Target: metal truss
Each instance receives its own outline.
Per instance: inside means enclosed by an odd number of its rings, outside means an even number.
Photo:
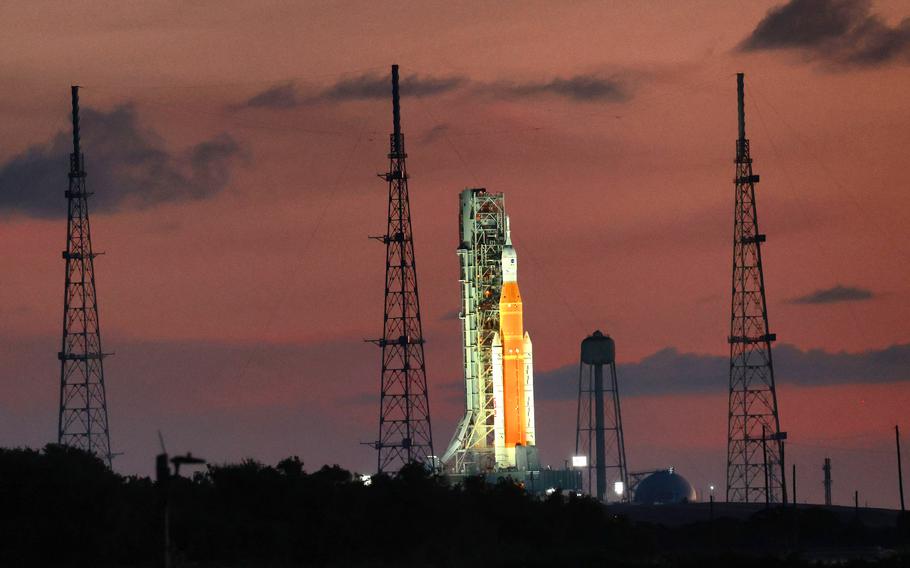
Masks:
[[[85,182],[84,160],[80,148],[79,109],[78,87],[74,86],[72,90],[73,152],[70,157],[69,188],[65,195],[68,201],[67,246],[62,255],[65,262],[65,286],[63,318],[62,346],[58,356],[61,364],[58,433],[58,443],[93,453],[110,465],[112,455],[111,451],[103,366],[105,355],[102,351],[94,268],[94,259],[99,253],[92,252],[88,200]]]
[[[777,337],[768,331],[768,319],[761,253],[761,245],[767,238],[759,232],[755,192],[755,184],[759,182],[759,176],[753,173],[749,142],[745,135],[743,74],[738,74],[739,132],[736,148],[736,160],[731,327],[728,340],[730,347],[729,401],[726,500],[732,502],[786,503],[786,486],[784,474],[784,440],[786,435],[780,428],[771,349],[771,344]]]
[[[461,219],[461,245],[458,251],[461,267],[463,322],[464,364],[467,403],[466,412],[443,459],[448,467],[457,473],[482,471],[495,468],[494,436],[495,400],[493,389],[493,363],[492,348],[494,335],[499,332],[499,303],[502,285],[501,255],[505,237],[505,219],[504,196],[500,193],[492,194],[480,188],[463,192]]]
[[[379,437],[375,445],[378,456],[378,472],[396,473],[403,465],[416,462],[435,467],[424,354],[424,342],[422,331],[408,189],[404,137],[401,131],[398,80],[398,65],[393,65],[392,70],[393,104],[393,133],[390,137],[389,171],[382,176],[388,184],[389,193],[387,233],[379,239],[386,244],[384,327],[382,339],[375,341],[382,349],[382,359]]]

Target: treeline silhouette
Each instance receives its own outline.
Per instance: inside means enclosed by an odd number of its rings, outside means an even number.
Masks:
[[[369,485],[342,468],[327,465],[309,474],[296,456],[270,466],[253,461],[217,466],[160,484],[148,478],[118,475],[89,453],[50,444],[42,450],[0,448],[0,566],[159,566],[164,558],[164,504],[168,501],[173,556],[178,566],[590,566],[609,564],[613,566],[806,566],[799,549],[852,546],[860,549],[884,547],[898,551],[874,565],[905,566],[909,558],[899,553],[910,540],[904,517],[895,527],[875,530],[842,520],[822,509],[794,512],[788,509],[769,509],[745,521],[722,519],[674,528],[630,522],[590,498],[555,494],[542,499],[529,495],[519,486],[505,482],[492,486],[474,477],[455,487],[418,466],[405,467],[397,476],[373,476]]]

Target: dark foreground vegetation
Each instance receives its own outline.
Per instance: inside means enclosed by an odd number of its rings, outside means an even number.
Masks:
[[[91,455],[57,446],[47,446],[44,450],[0,449],[0,566],[159,566],[163,559],[163,517],[165,493],[169,493],[173,550],[177,566],[223,567],[348,566],[672,566],[684,567],[719,566],[756,567],[813,565],[813,559],[865,557],[842,566],[906,566],[910,559],[903,551],[910,542],[907,518],[899,518],[896,526],[872,529],[857,522],[844,522],[823,509],[763,511],[744,521],[723,519],[671,528],[650,524],[633,524],[589,499],[554,495],[542,500],[526,495],[521,488],[506,483],[491,487],[476,479],[454,488],[417,467],[404,469],[397,477],[374,477],[368,487],[346,470],[328,466],[308,474],[297,457],[285,459],[273,467],[249,461],[234,465],[211,466],[189,478],[174,478],[167,489],[149,479],[116,475]]]

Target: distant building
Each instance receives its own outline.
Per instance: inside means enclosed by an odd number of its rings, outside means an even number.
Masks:
[[[672,468],[652,472],[637,483],[634,487],[634,502],[640,504],[677,504],[697,501],[697,494],[692,485]]]

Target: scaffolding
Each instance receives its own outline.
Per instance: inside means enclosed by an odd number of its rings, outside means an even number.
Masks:
[[[502,250],[505,242],[506,220],[503,193],[489,193],[483,188],[465,189],[460,195],[460,245],[457,252],[460,261],[462,293],[462,309],[459,315],[462,322],[464,376],[466,391],[466,410],[442,459],[447,469],[455,473],[469,473],[493,470],[495,466],[494,439],[495,406],[492,350],[494,337],[499,331],[499,304],[502,285]]]

